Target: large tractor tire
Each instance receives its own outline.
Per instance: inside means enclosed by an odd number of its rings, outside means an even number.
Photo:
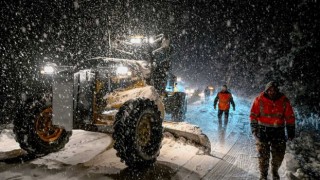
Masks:
[[[134,168],[148,167],[154,163],[159,155],[160,151],[163,134],[163,129],[162,124],[163,120],[156,104],[152,101],[148,99],[143,99],[139,98],[137,99],[128,101],[122,106],[116,116],[116,119],[114,125],[114,129],[113,138],[115,142],[114,147],[117,152],[117,156],[121,158],[121,161],[125,162],[127,166]]]
[[[172,98],[174,98],[173,103],[174,101],[173,105],[172,116],[172,120],[176,122],[181,122],[185,120],[185,117],[187,109],[187,105],[186,94],[182,92],[176,92]]]
[[[14,127],[13,130],[15,137],[16,141],[20,144],[20,147],[29,153],[36,156],[40,156],[48,154],[54,152],[58,151],[63,148],[68,141],[71,135],[72,135],[72,131],[67,131],[64,129],[56,126],[52,124],[52,108],[51,103],[47,103],[40,101],[33,101],[26,104],[22,106],[17,115],[17,118],[13,122]]]

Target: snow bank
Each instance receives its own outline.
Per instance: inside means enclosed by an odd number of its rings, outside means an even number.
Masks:
[[[293,141],[288,143],[287,149],[287,153],[285,157],[285,161],[287,170],[287,176],[292,179],[293,176],[299,179],[320,179],[320,145],[319,141],[320,139],[320,135],[314,132],[310,131],[304,131],[300,133],[300,136]]]
[[[20,149],[19,144],[15,143],[14,135],[12,130],[6,129],[5,129],[1,131],[0,136],[0,152],[6,152],[10,150],[19,149]]]
[[[320,133],[320,123],[319,119],[320,119],[319,115],[317,114],[312,113],[307,117],[298,111],[295,112],[297,121],[297,126],[299,129],[303,129],[308,128],[314,129]]]

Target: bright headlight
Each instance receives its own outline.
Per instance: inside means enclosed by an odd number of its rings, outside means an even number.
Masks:
[[[126,75],[130,74],[129,69],[128,71],[128,67],[123,66],[119,66],[116,71],[116,74],[119,75]]]
[[[153,44],[155,41],[153,37],[150,37],[148,41],[149,41],[149,43]]]
[[[55,68],[53,66],[47,65],[46,66],[45,65],[41,71],[41,74],[54,74],[55,72]]]
[[[130,41],[132,44],[141,44],[142,43],[142,39],[140,38],[131,38]]]

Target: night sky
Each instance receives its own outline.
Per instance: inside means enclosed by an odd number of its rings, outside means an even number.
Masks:
[[[317,100],[310,106],[319,106],[319,94],[318,90],[319,78],[319,33],[320,25],[319,21],[320,7],[316,0],[296,1],[214,1],[196,0],[138,1],[133,0],[121,1],[105,1],[101,0],[91,1],[80,0],[70,1],[61,0],[49,1],[26,1],[19,0],[12,2],[0,1],[1,27],[0,35],[1,69],[1,86],[11,83],[7,89],[13,90],[22,79],[18,71],[31,75],[36,66],[46,60],[63,64],[73,65],[80,60],[97,56],[108,56],[108,30],[112,35],[153,34],[164,32],[170,34],[172,44],[174,48],[174,72],[193,85],[201,88],[209,84],[217,86],[228,84],[231,89],[248,95],[260,91],[266,82],[272,79],[278,80],[284,86],[283,90],[291,94],[298,104],[310,99]]]

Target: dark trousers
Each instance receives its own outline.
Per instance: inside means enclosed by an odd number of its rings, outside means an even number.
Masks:
[[[267,179],[269,165],[270,157],[270,152],[271,154],[271,171],[273,178],[274,179],[278,179],[280,178],[278,172],[279,169],[283,160],[285,153],[286,146],[286,142],[284,134],[284,129],[282,128],[261,128],[265,130],[260,130],[260,131],[258,135],[259,136],[256,143],[257,150],[259,154],[259,168],[261,177],[259,178],[263,179]]]
[[[278,171],[284,158],[286,146],[285,142],[257,142],[257,148],[259,155],[259,167],[260,173],[263,178],[262,179],[266,178],[268,174],[269,161],[270,157],[270,151],[271,153],[271,158],[272,156],[271,163],[271,170],[273,178],[274,179],[279,179]]]
[[[220,110],[219,108],[218,113],[218,119],[220,124],[222,120],[222,116],[224,113],[224,118],[225,122],[223,123],[227,124],[228,123],[229,111],[230,110]]]

